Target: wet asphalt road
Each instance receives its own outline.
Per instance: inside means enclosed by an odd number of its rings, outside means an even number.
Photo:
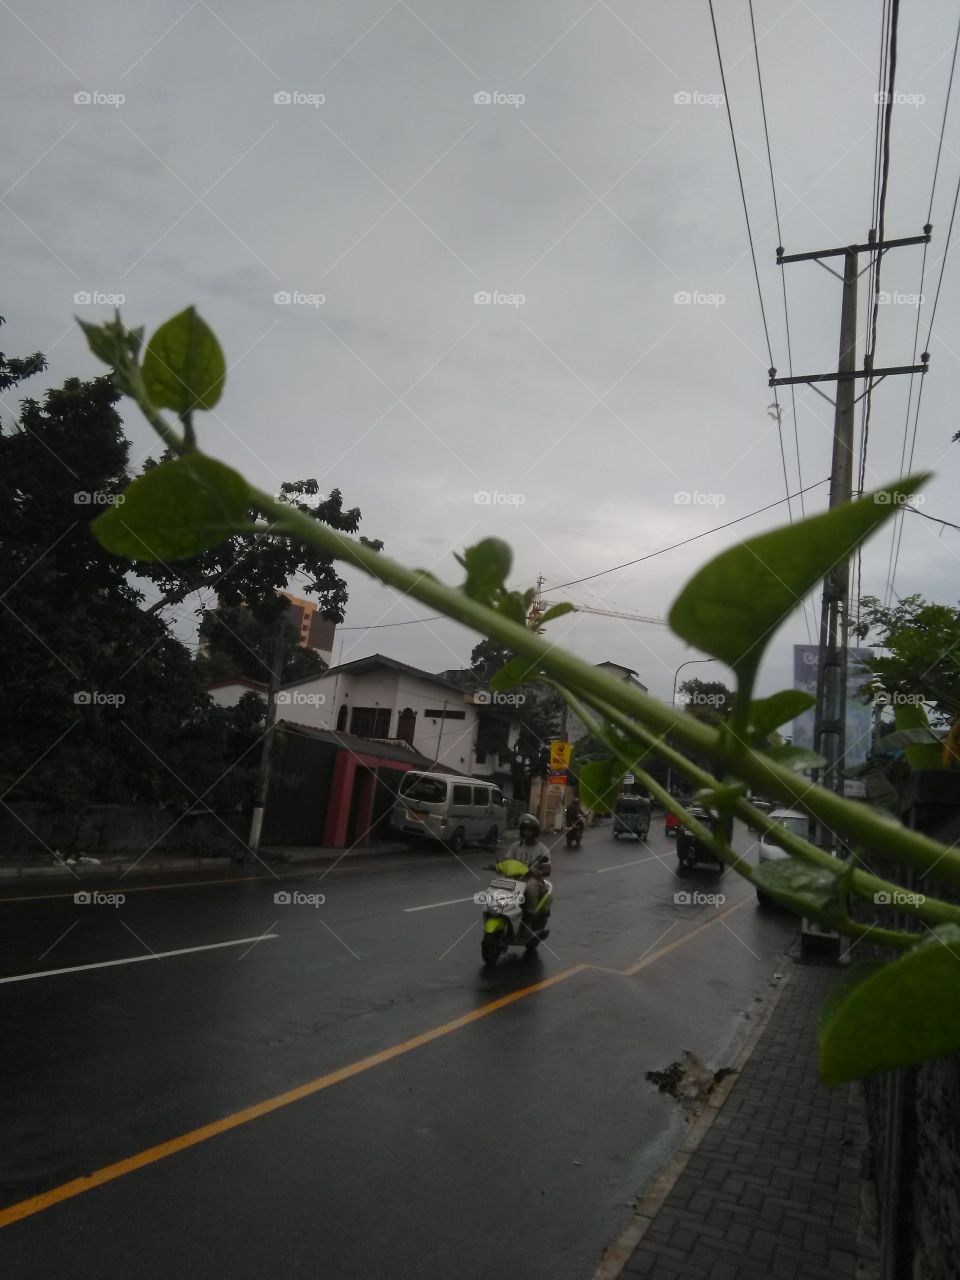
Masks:
[[[66,971],[1,983],[0,1206],[23,1206],[0,1236],[5,1277],[145,1277],[435,1277],[584,1280],[627,1224],[633,1199],[668,1158],[685,1129],[676,1104],[644,1079],[690,1049],[715,1069],[732,1060],[796,930],[790,918],[757,910],[748,885],[731,873],[675,878],[673,846],[657,823],[647,845],[612,838],[606,826],[588,834],[580,851],[555,850],[552,935],[538,959],[506,957],[493,971],[480,967],[480,910],[472,901],[490,854],[469,850],[461,858],[426,851],[358,858],[335,867],[209,882],[199,875],[82,883],[82,890],[125,893],[125,902],[73,902],[74,884],[0,887],[0,978]],[[326,895],[324,904],[274,901],[278,892]],[[724,903],[674,901],[677,893],[726,896]],[[79,1195],[57,1190],[94,1175]],[[754,841],[741,827],[735,843],[746,852]]]

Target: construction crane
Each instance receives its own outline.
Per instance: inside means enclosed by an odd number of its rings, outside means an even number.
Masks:
[[[665,618],[574,604],[572,608],[575,612],[584,613],[658,625],[668,625]],[[538,578],[535,594],[528,612],[528,625],[536,629],[544,612],[551,607],[551,602],[542,600],[542,589],[544,581],[542,575]]]
[[[642,622],[660,625],[668,625],[665,618],[604,609],[580,605],[573,605],[573,611],[580,613],[586,613],[632,621]]]

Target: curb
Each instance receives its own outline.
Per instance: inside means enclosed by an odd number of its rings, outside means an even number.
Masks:
[[[28,879],[56,877],[67,880],[73,878],[100,876],[116,872],[131,873],[144,873],[192,869],[222,870],[234,868],[237,864],[233,860],[224,858],[172,859],[161,866],[108,861],[97,864],[68,864],[49,866],[0,866],[0,879]]]
[[[135,858],[129,861],[109,859],[95,864],[73,864],[0,866],[0,880],[15,879],[57,878],[67,880],[117,874],[162,874],[168,871],[201,870],[220,872],[255,869],[259,866],[274,867],[292,867],[350,860],[370,860],[414,852],[412,846],[404,844],[385,847],[369,847],[344,850],[336,849],[323,849],[286,852],[279,848],[263,848],[261,858],[245,862],[230,857],[178,858],[163,859],[160,863],[146,863]]]
[[[691,1157],[697,1150],[717,1117],[766,1028],[796,968],[796,962],[790,957],[790,966],[783,980],[767,1001],[747,1040],[734,1060],[733,1069],[711,1094],[703,1110],[668,1163],[637,1202],[633,1220],[615,1242],[603,1250],[601,1263],[590,1280],[618,1280],[627,1264],[682,1174]]]

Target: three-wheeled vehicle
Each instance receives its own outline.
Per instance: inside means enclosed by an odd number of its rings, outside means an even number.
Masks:
[[[678,860],[677,875],[684,876],[699,864],[706,864],[715,868],[722,874],[726,865],[717,857],[713,851],[685,827],[681,826],[677,835],[677,856]],[[712,832],[716,830],[719,818],[716,813],[701,806],[690,805],[688,809],[689,813]]]
[[[638,795],[625,793],[620,795],[616,800],[613,812],[613,823],[612,832],[615,839],[624,834],[631,835],[641,840],[645,839],[649,832],[651,812],[651,803],[649,799]]]

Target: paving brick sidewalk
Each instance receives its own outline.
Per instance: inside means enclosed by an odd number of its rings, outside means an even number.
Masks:
[[[817,1015],[824,995],[842,974],[837,968],[797,966],[732,1090],[624,1268],[622,1276],[669,1280],[841,1280],[872,1275],[872,1246],[861,1225],[861,1161],[867,1137],[857,1090],[853,1087],[829,1088],[819,1082],[815,1033]]]

